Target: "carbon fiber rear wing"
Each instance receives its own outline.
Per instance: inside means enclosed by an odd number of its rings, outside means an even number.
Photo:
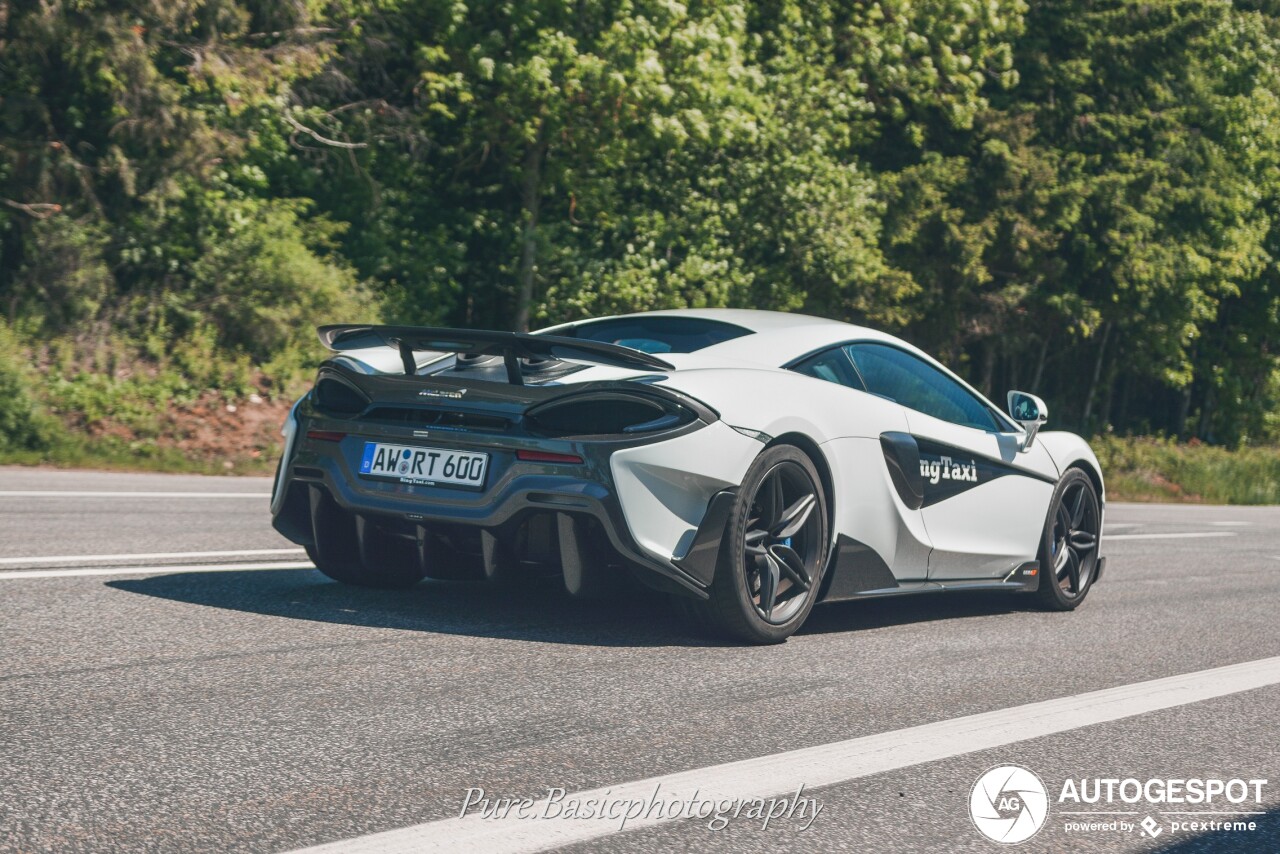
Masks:
[[[385,346],[399,351],[406,375],[413,376],[417,370],[415,352],[424,351],[499,356],[503,358],[509,384],[524,385],[519,361],[548,359],[580,361],[637,370],[674,370],[674,366],[654,355],[619,345],[560,336],[498,331],[383,325],[338,324],[319,327],[317,331],[321,342],[329,349],[339,352]]]

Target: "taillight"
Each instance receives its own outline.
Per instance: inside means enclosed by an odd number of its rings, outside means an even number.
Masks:
[[[530,411],[527,415],[529,425],[535,432],[550,436],[620,436],[671,429],[690,423],[697,417],[691,410],[677,403],[655,396],[632,394],[587,393],[549,402]]]
[[[517,459],[523,461],[574,464],[580,464],[584,461],[580,456],[571,454],[564,454],[532,450],[517,450]]]
[[[306,434],[306,438],[322,441],[326,441],[335,442],[340,441],[348,435],[342,432],[315,430],[309,430]]]

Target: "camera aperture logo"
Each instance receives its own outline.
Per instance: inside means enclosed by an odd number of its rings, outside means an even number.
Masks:
[[[1034,772],[1017,765],[1002,765],[991,768],[978,778],[971,791],[969,806],[971,818],[975,826],[984,836],[999,843],[1012,844],[1021,843],[1035,836],[1046,823],[1049,807],[1047,790],[1043,782]]]

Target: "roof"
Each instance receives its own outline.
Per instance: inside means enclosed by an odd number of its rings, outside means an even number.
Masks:
[[[668,354],[668,358],[680,366],[705,365],[715,362],[746,363],[777,368],[817,349],[855,339],[901,342],[891,336],[876,330],[826,318],[790,312],[726,308],[699,308],[695,309],[676,309],[641,312],[582,320],[538,331],[551,334],[568,326],[617,318],[665,316],[707,319],[735,325],[750,330],[754,333],[709,346],[691,355],[697,358],[680,358],[680,354]]]
[[[643,312],[625,316],[676,316],[708,319],[736,325],[757,332],[817,325],[832,326],[850,326],[840,321],[796,313],[749,309],[721,308],[699,308],[697,309],[677,309]]]

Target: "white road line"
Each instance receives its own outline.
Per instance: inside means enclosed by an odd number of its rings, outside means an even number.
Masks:
[[[278,548],[270,549],[232,550],[218,551],[85,555],[43,556],[25,557],[0,557],[0,565],[14,565],[49,564],[75,562],[91,564],[127,560],[143,561],[147,560],[202,559],[225,557],[262,557],[276,555],[300,555],[306,552],[301,548]]]
[[[308,569],[313,568],[313,563],[308,562],[282,562],[202,565],[197,564],[141,567],[100,567],[46,570],[16,571],[0,571],[0,581],[13,580],[128,575],[149,575],[191,572],[213,572]]]
[[[48,498],[69,497],[92,498],[247,498],[270,499],[270,493],[262,492],[166,492],[144,491],[63,491],[43,490],[11,491],[0,491],[0,498]]]
[[[1127,534],[1111,535],[1103,534],[1103,542],[1112,542],[1118,540],[1151,540],[1232,537],[1237,536],[1237,532],[1223,531],[1215,532],[1191,532],[1156,534]]]
[[[563,802],[586,803],[589,798],[673,805],[696,797],[700,802],[770,797],[795,792],[802,784],[807,790],[1071,730],[1211,699],[1280,683],[1280,656],[1014,707],[895,731],[565,795]],[[542,851],[619,833],[619,818],[519,818],[514,810],[505,818],[484,818],[476,813],[298,850],[295,854],[407,854],[485,852],[489,854]],[[652,826],[674,819],[651,814],[626,821],[626,830]],[[527,813],[542,816],[550,801],[543,797]]]
[[[1106,507],[1109,513],[1112,509],[1126,510],[1187,511],[1222,510],[1232,512],[1248,512],[1264,509],[1265,505],[1241,505],[1201,503],[1149,502],[1106,501]]]

